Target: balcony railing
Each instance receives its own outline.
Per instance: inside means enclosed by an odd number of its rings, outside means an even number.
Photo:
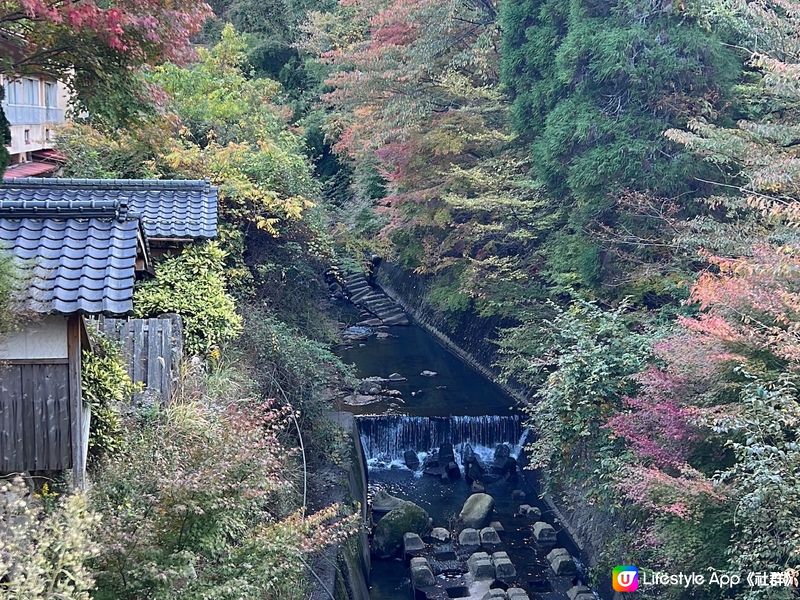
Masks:
[[[8,120],[11,125],[39,125],[49,123],[63,123],[65,120],[65,110],[57,108],[32,105],[12,104],[8,104],[4,102],[2,106]]]

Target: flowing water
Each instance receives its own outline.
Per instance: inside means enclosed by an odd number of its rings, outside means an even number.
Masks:
[[[355,364],[359,377],[386,377],[397,372],[407,380],[383,385],[402,392],[403,402],[381,403],[343,409],[359,414],[359,429],[369,469],[370,489],[383,488],[392,494],[419,504],[434,519],[434,526],[450,527],[471,491],[465,479],[444,483],[438,478],[423,475],[421,466],[415,472],[406,467],[403,457],[405,451],[414,450],[422,464],[427,453],[446,442],[453,443],[458,464],[467,443],[485,464],[491,464],[497,445],[506,444],[521,464],[525,463],[523,445],[530,434],[513,400],[494,384],[443,347],[420,327],[413,324],[407,327],[392,327],[388,339],[372,338],[341,348],[338,353],[345,361]],[[536,550],[531,539],[531,521],[515,515],[521,501],[542,509],[543,519],[553,524],[558,532],[558,546],[567,548],[575,557],[580,554],[546,505],[539,500],[537,482],[530,471],[517,480],[509,482],[504,477],[488,485],[486,491],[496,499],[496,517],[504,526],[503,542],[522,579],[526,581],[531,598],[566,599],[565,591],[571,582],[548,582],[546,552]],[[407,566],[399,561],[374,559],[370,584],[371,600],[411,600],[413,595]],[[514,489],[526,493],[525,500],[512,499]],[[423,371],[435,372],[436,376],[422,375]]]

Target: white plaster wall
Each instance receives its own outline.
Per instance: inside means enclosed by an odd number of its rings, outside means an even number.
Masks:
[[[44,318],[25,324],[21,330],[0,338],[0,360],[25,360],[64,359],[68,358],[67,341],[67,318],[63,316],[49,316]]]

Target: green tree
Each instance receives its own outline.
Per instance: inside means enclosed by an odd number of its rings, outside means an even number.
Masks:
[[[700,26],[676,2],[654,3],[643,0],[621,0],[598,2],[591,0],[507,0],[500,9],[503,32],[502,78],[513,98],[513,124],[531,150],[535,174],[558,201],[553,210],[568,209],[560,242],[554,245],[554,253],[564,255],[571,249],[579,250],[555,271],[574,271],[584,283],[598,284],[603,276],[603,257],[596,243],[586,237],[585,230],[596,221],[613,227],[626,218],[614,210],[613,196],[625,188],[674,198],[697,188],[694,177],[703,173],[703,165],[662,136],[664,130],[686,122],[693,115],[716,118],[730,95],[730,88],[739,72],[739,61],[715,34]]]

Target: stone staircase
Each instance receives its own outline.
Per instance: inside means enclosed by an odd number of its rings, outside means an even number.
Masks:
[[[364,311],[368,320],[375,320],[369,325],[409,325],[408,316],[399,304],[393,300],[381,290],[370,285],[365,275],[361,273],[350,273],[341,277],[340,282],[345,294],[350,301]]]

